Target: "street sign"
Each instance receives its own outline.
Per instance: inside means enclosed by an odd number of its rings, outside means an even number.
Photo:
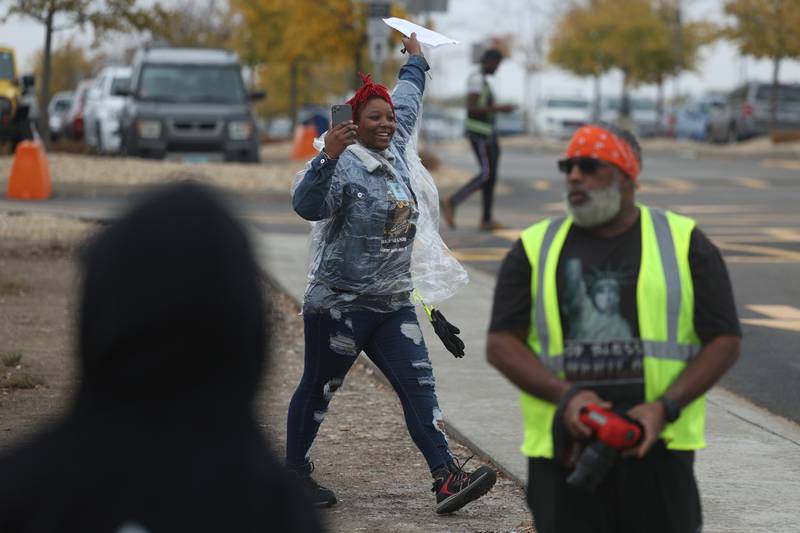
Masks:
[[[373,18],[377,19],[388,18],[391,16],[391,2],[373,2],[368,3],[367,10],[367,14],[368,18],[373,19]]]
[[[380,64],[387,59],[389,47],[387,39],[369,39],[368,44],[369,57],[372,62]]]
[[[367,36],[371,39],[385,40],[390,34],[392,30],[381,18],[369,18],[367,21]]]
[[[405,10],[410,14],[414,15],[422,13],[439,12],[446,12],[448,7],[448,0],[405,0]]]

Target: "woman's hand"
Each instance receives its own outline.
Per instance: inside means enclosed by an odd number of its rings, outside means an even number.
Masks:
[[[416,33],[412,33],[409,37],[404,37],[402,40],[405,49],[409,54],[414,55],[423,55],[422,52],[421,45],[417,39]]]
[[[351,121],[347,121],[336,125],[326,133],[324,143],[325,143],[324,150],[327,155],[332,158],[338,158],[349,145],[355,144],[357,136],[357,126]]]

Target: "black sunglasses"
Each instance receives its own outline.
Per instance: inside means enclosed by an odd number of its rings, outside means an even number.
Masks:
[[[607,166],[607,164],[597,159],[585,157],[576,158],[562,159],[558,161],[558,167],[559,171],[568,175],[572,172],[572,171],[576,164],[583,174],[595,174],[599,169]]]

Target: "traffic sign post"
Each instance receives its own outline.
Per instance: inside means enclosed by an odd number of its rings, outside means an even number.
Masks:
[[[382,64],[388,57],[389,47],[388,38],[392,29],[384,23],[382,19],[391,17],[392,0],[371,0],[367,6],[367,32],[369,57],[373,64],[373,78],[376,83],[381,83]]]

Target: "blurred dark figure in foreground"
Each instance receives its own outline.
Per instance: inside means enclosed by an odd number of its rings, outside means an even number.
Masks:
[[[266,311],[258,270],[243,228],[209,189],[192,183],[169,185],[147,195],[119,220],[99,233],[87,246],[82,257],[83,281],[79,313],[79,349],[81,382],[72,410],[59,422],[0,461],[0,529],[3,533],[58,531],[103,532],[320,531],[315,513],[293,480],[273,458],[254,417],[254,398],[265,361]]]

